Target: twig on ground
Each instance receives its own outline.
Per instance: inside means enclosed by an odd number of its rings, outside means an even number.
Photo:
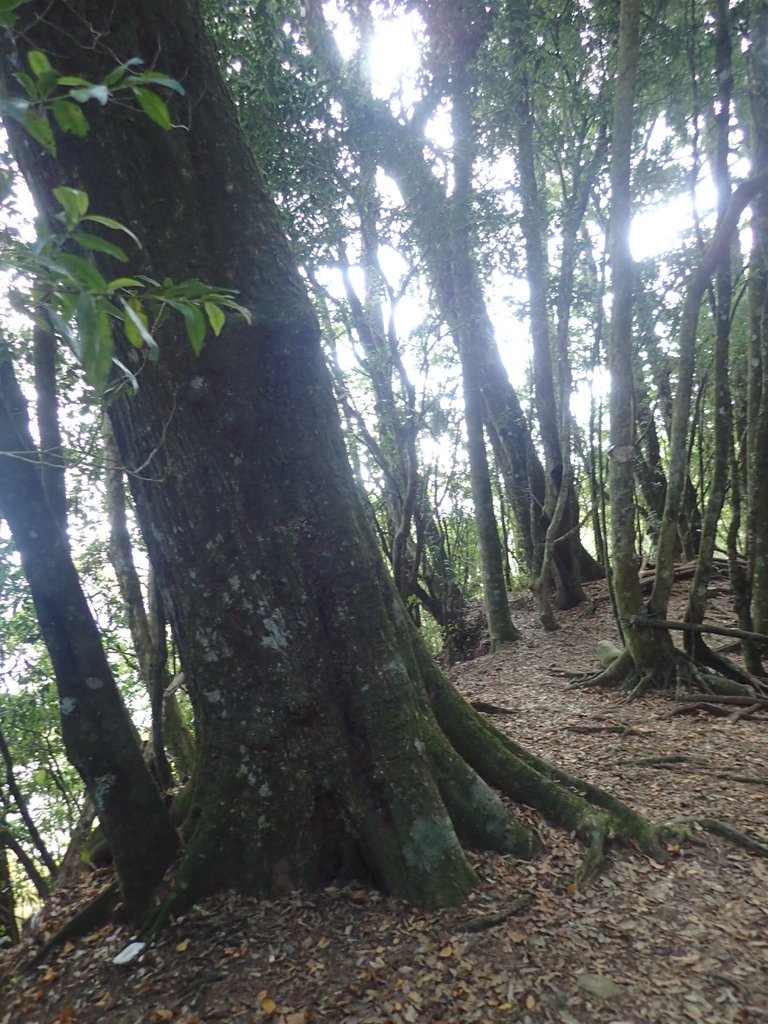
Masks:
[[[515,901],[508,907],[498,912],[478,916],[469,919],[461,926],[463,931],[470,932],[480,932],[504,923],[509,917],[528,909],[533,902],[533,894],[528,894]]]

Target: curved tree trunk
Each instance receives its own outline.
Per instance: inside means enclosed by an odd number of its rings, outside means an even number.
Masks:
[[[203,34],[197,5],[160,0],[118,0],[107,10],[96,0],[44,0],[45,20],[26,19],[19,41],[48,51],[64,72],[98,78],[119,59],[162,53],[163,71],[183,81],[189,96],[173,113],[188,129],[164,134],[141,117],[110,106],[95,112],[87,140],[62,139],[55,165],[26,144],[17,151],[42,205],[48,204],[51,185],[73,180],[88,191],[93,209],[127,223],[143,238],[143,271],[180,280],[193,276],[230,285],[253,314],[252,326],[235,320],[195,358],[180,327],[170,321],[159,335],[160,359],[141,368],[139,392],[117,398],[109,410],[134,494],[139,520],[176,637],[198,727],[198,756],[184,851],[169,908],[180,908],[202,893],[226,885],[263,896],[318,885],[345,874],[366,874],[391,893],[431,906],[459,900],[476,882],[462,844],[530,855],[535,844],[488,785],[494,781],[578,831],[590,844],[590,863],[608,835],[635,836],[647,850],[659,853],[655,831],[614,802],[607,808],[596,789],[578,796],[565,776],[509,748],[445,682],[426,655],[375,547],[348,464],[314,314]]]

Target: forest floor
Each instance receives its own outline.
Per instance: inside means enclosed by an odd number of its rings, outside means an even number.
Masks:
[[[573,885],[583,850],[571,836],[553,830],[525,809],[521,815],[540,832],[546,851],[530,864],[497,855],[473,857],[482,884],[462,906],[436,913],[420,912],[362,887],[340,887],[266,903],[226,894],[210,899],[173,924],[130,966],[116,966],[112,959],[132,940],[128,931],[112,925],[54,953],[46,963],[35,965],[32,958],[42,939],[64,919],[79,892],[59,894],[46,911],[36,933],[21,946],[0,956],[0,1024],[140,1024],[263,1021],[272,1024],[373,1024],[495,1022],[536,1024],[764,1024],[768,1021],[768,862],[701,831],[701,844],[686,844],[661,864],[628,849],[614,848],[604,870],[584,892]],[[513,615],[525,638],[512,648],[450,670],[465,698],[509,709],[510,715],[493,714],[493,722],[527,747],[579,777],[611,790],[658,821],[714,817],[764,841],[768,835],[768,732],[765,718],[714,717],[702,712],[677,716],[673,700],[657,694],[627,705],[617,693],[570,689],[564,672],[596,671],[595,645],[598,639],[616,639],[604,586],[593,585],[588,603],[560,616],[561,630],[544,634],[527,596],[514,600]],[[714,590],[708,620],[733,625],[727,597]],[[95,875],[86,885],[96,891],[105,879]]]

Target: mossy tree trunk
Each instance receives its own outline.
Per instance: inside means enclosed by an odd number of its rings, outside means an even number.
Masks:
[[[95,111],[87,139],[62,139],[55,164],[28,143],[17,154],[43,208],[50,204],[50,188],[64,181],[88,190],[92,209],[131,225],[144,242],[141,271],[178,280],[194,276],[234,288],[254,316],[252,326],[236,319],[195,358],[180,327],[170,322],[159,335],[160,359],[141,368],[139,392],[116,399],[109,408],[149,554],[174,630],[197,725],[197,762],[185,832],[186,844],[169,907],[178,908],[222,885],[266,896],[352,874],[368,876],[391,893],[430,906],[459,900],[476,882],[462,846],[469,845],[531,855],[533,836],[515,822],[489,783],[499,784],[600,845],[598,819],[608,834],[632,835],[658,854],[656,831],[636,823],[622,832],[615,811],[592,813],[593,792],[578,797],[561,774],[509,748],[446,683],[428,658],[376,549],[348,463],[313,312],[205,38],[197,4],[162,0],[118,0],[107,9],[96,0],[49,0],[31,5],[17,43],[43,49],[63,72],[97,79],[118,60],[162,54],[162,70],[183,82],[188,94],[173,113],[186,128],[163,134],[142,115],[111,106]]]
[[[750,327],[748,369],[747,438],[747,509],[746,524],[747,586],[749,591],[746,602],[751,620],[748,627],[764,634],[768,629],[768,518],[765,513],[768,501],[768,192],[762,192],[752,205],[752,243],[749,272]],[[768,166],[768,55],[764,46],[753,44],[749,51],[750,104],[752,117],[751,132],[751,158],[754,171],[758,173]],[[768,2],[757,0],[750,8],[750,35],[753,40],[763,40],[768,29]],[[754,644],[745,644],[745,655],[748,666],[753,672],[762,672],[765,652]]]
[[[672,644],[669,635],[637,629],[633,623],[642,610],[635,525],[634,465],[635,461],[635,409],[633,389],[633,286],[635,275],[629,240],[631,217],[631,157],[633,114],[636,87],[640,16],[640,0],[624,0],[621,4],[618,59],[612,135],[611,182],[610,257],[613,295],[608,355],[611,376],[609,489],[611,497],[610,530],[613,578],[620,626],[629,656],[617,661],[608,671],[617,676],[633,664],[651,672],[668,657]]]

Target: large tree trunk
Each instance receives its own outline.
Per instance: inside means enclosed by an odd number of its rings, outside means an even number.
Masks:
[[[537,763],[523,764],[438,675],[425,653],[375,547],[348,464],[314,315],[202,31],[197,4],[155,0],[118,0],[106,10],[98,0],[48,0],[31,6],[44,20],[25,19],[19,41],[46,50],[62,71],[97,78],[122,58],[162,55],[162,70],[183,81],[189,96],[173,112],[188,127],[164,135],[142,117],[111,106],[95,111],[87,140],[62,139],[55,165],[26,145],[17,151],[42,205],[48,204],[50,187],[64,179],[88,190],[93,209],[129,224],[144,241],[144,271],[181,280],[192,275],[231,286],[253,314],[253,325],[234,321],[195,358],[181,329],[170,322],[159,335],[160,361],[143,365],[138,393],[115,399],[109,409],[136,501],[139,520],[173,626],[196,717],[198,756],[184,852],[172,905],[179,907],[203,892],[225,885],[264,895],[321,884],[339,875],[364,873],[396,895],[434,906],[457,900],[475,883],[462,843],[530,855],[534,842],[468,762],[475,760],[484,778],[507,786],[587,838],[632,833],[658,854],[655,836],[615,805],[595,813],[564,777]]]

